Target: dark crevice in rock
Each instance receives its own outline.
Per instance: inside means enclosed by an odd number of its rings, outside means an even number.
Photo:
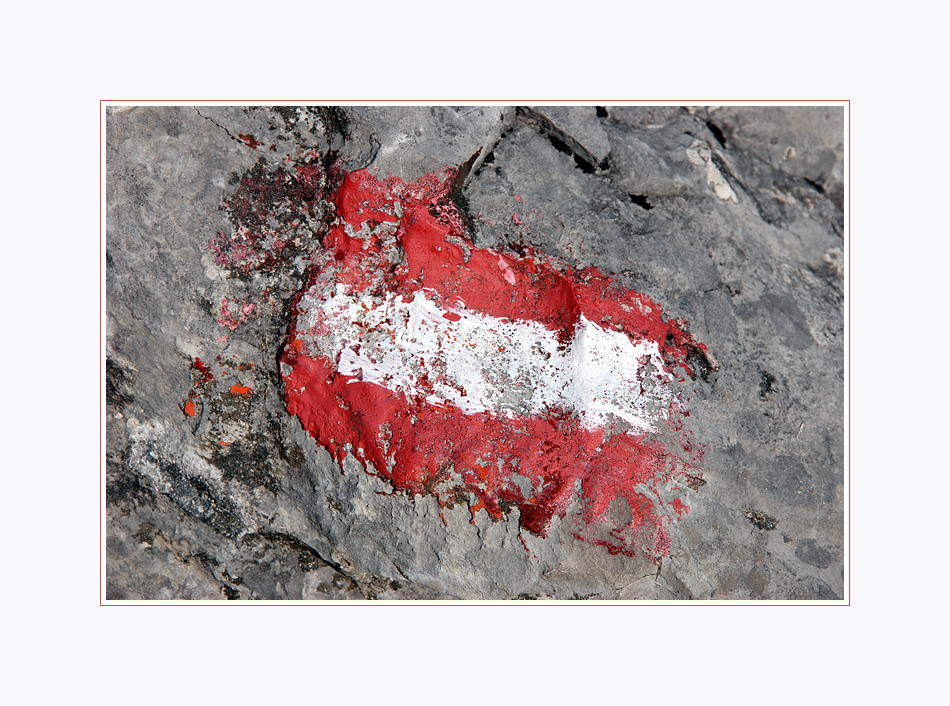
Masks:
[[[225,132],[231,140],[256,150],[255,140],[252,137],[248,139],[249,136],[244,136],[244,138],[234,135],[229,129],[209,116],[202,114],[196,106],[194,109],[197,114],[204,119],[207,120]]]
[[[302,571],[306,572],[311,571],[319,564],[328,566],[345,577],[347,573],[341,565],[325,558],[312,547],[294,536],[282,532],[264,531],[257,535],[273,543],[282,545],[293,551],[298,553],[298,562]],[[245,536],[246,541],[253,540],[253,535]]]
[[[650,210],[654,207],[649,202],[645,195],[633,194],[629,194],[630,201],[646,210]]]
[[[545,135],[553,146],[559,151],[567,155],[572,157],[577,167],[581,169],[584,173],[592,174],[595,170],[593,165],[579,155],[573,152],[567,144],[567,143],[552,133]]]
[[[489,165],[495,164],[495,153],[493,149],[487,153],[487,154],[480,164],[475,168],[472,174],[473,177],[481,174],[483,170]]]
[[[264,531],[256,535],[273,543],[282,545],[293,551],[298,552],[298,563],[302,571],[307,572],[316,568],[318,562],[331,568],[341,576],[353,583],[366,599],[374,600],[384,591],[399,591],[404,587],[397,581],[376,576],[372,576],[368,580],[363,576],[356,575],[340,563],[324,557],[314,548],[294,536],[282,532]],[[252,542],[253,535],[249,535],[245,538]]]
[[[464,163],[459,166],[451,194],[454,197],[461,193],[463,187],[466,182],[474,164],[481,153],[482,148],[478,148]]]
[[[710,120],[706,120],[705,124],[716,139],[723,148],[727,148],[726,138],[720,127]]]
[[[819,193],[826,196],[825,186],[817,182],[806,177],[802,177],[802,183],[806,184]]]
[[[825,185],[809,178],[792,175],[777,168],[769,161],[750,152],[742,151],[732,152],[732,158],[736,165],[735,169],[714,151],[712,155],[713,161],[728,178],[753,200],[760,218],[772,226],[786,228],[801,217],[803,204],[807,204],[813,220],[825,220],[837,235],[843,234],[843,194],[839,183],[832,181]]]
[[[456,207],[468,232],[474,231],[474,221],[471,214],[468,200],[464,191],[464,187],[472,171],[473,167],[482,151],[482,148],[478,148],[464,163],[459,166],[454,183],[448,197]]]
[[[547,117],[526,107],[518,107],[516,113],[520,120],[534,128],[541,134],[545,136],[557,150],[573,158],[575,165],[585,173],[593,173],[599,168],[604,169],[609,166],[606,157],[600,165],[594,166],[595,157],[573,138],[553,124]]]

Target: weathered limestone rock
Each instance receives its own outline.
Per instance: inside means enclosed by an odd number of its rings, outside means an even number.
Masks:
[[[843,133],[841,108],[533,108],[529,110],[489,107],[312,109],[170,108],[113,109],[107,115],[107,597],[111,599],[688,599],[839,599],[844,597],[843,458]],[[523,531],[517,510],[498,522],[464,502],[444,508],[431,496],[399,494],[350,455],[341,468],[286,411],[277,361],[288,322],[289,303],[303,284],[307,266],[335,212],[328,200],[341,171],[362,168],[411,180],[445,166],[463,168],[462,188],[456,195],[470,222],[474,244],[517,256],[531,245],[576,267],[594,266],[627,286],[646,293],[706,344],[718,370],[694,360],[698,375],[680,386],[690,401],[689,428],[705,451],[703,485],[688,489],[688,513],[670,527],[671,552],[658,568],[645,557],[629,558],[576,539],[569,518],[556,519],[546,538]]]

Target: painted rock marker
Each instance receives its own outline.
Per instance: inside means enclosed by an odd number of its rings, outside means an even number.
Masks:
[[[639,551],[656,561],[669,552],[667,525],[689,510],[680,496],[682,486],[698,479],[701,455],[680,421],[689,412],[674,388],[677,369],[693,374],[686,360],[691,351],[703,356],[706,348],[691,339],[684,324],[667,319],[649,297],[623,288],[593,269],[577,271],[538,253],[521,259],[471,245],[461,216],[449,198],[455,172],[449,168],[408,184],[394,177],[380,182],[364,171],[349,173],[335,195],[337,217],[314,260],[308,283],[295,300],[281,364],[289,412],[340,461],[350,452],[401,492],[434,494],[445,507],[475,495],[474,513],[484,508],[495,519],[517,506],[524,529],[544,536],[555,516],[565,517],[575,500],[575,536],[630,556]]]

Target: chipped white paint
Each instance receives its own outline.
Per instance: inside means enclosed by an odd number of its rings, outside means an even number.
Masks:
[[[709,187],[713,189],[719,199],[732,201],[738,203],[737,196],[712,160],[712,153],[707,144],[695,140],[690,148],[686,149],[686,154],[691,163],[697,166],[705,166],[706,180]]]
[[[312,351],[337,362],[337,372],[442,406],[453,405],[468,413],[488,413],[507,416],[544,414],[556,410],[576,413],[581,424],[588,429],[606,426],[635,433],[655,430],[654,421],[667,418],[676,398],[667,384],[674,378],[664,370],[657,343],[649,340],[632,341],[626,334],[605,329],[581,316],[565,344],[559,344],[555,333],[535,321],[497,318],[459,307],[443,307],[432,292],[417,292],[412,299],[391,294],[381,301],[339,284],[327,297],[314,292],[300,303],[304,325],[297,328]]]

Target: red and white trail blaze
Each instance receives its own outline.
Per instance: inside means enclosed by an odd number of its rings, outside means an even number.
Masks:
[[[692,373],[685,360],[689,351],[704,352],[679,322],[667,321],[649,297],[623,288],[594,270],[575,271],[550,258],[536,255],[520,258],[473,246],[449,194],[455,174],[447,169],[409,184],[394,177],[380,182],[364,171],[349,173],[335,196],[338,220],[325,237],[306,286],[295,301],[281,364],[288,409],[340,461],[349,451],[402,492],[434,494],[445,507],[474,494],[473,514],[483,508],[496,519],[517,506],[524,529],[545,536],[554,515],[564,517],[576,499],[575,536],[630,556],[639,550],[656,561],[669,552],[667,525],[686,511],[678,486],[697,480],[700,455],[680,422],[688,412],[674,386],[676,367]]]

